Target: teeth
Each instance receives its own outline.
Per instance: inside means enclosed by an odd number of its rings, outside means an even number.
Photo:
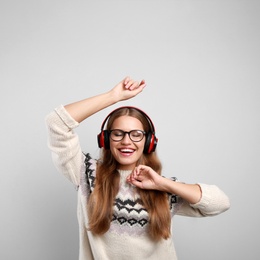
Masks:
[[[134,151],[135,150],[129,149],[120,149],[121,152],[130,153]]]

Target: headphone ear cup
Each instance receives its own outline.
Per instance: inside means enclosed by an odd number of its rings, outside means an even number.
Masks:
[[[154,139],[153,142],[152,152],[154,152],[156,149],[158,141],[158,138],[153,134]]]
[[[100,148],[104,147],[104,134],[102,130],[97,136],[98,147]]]
[[[109,137],[109,132],[106,130],[104,130],[100,132],[97,137],[98,144],[99,148],[103,148],[108,149],[110,148]]]
[[[143,153],[147,154],[151,154],[150,153],[155,151],[157,143],[157,139],[153,133],[149,132],[147,135],[144,147],[144,149]]]
[[[107,130],[103,130],[104,134],[104,148],[106,149],[110,149],[110,144],[109,135],[109,131]]]

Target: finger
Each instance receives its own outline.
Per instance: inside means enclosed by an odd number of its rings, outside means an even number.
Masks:
[[[129,90],[133,90],[137,89],[140,85],[139,82],[135,81],[136,82],[133,82],[129,88]]]
[[[144,165],[138,165],[135,170],[139,173],[144,170],[148,170],[150,168],[148,166]]]
[[[145,80],[144,79],[140,82],[139,86],[141,87],[144,87],[146,84]]]
[[[140,166],[139,166],[135,167],[135,168],[133,172],[133,176],[135,179],[139,176],[140,172]]]
[[[144,81],[143,79],[140,83],[136,81],[137,82],[134,82],[130,88],[130,90],[137,89],[142,90],[146,85],[145,79]]]
[[[132,86],[132,83],[133,85],[135,81],[131,79],[129,79],[125,85],[125,88],[128,89]]]
[[[139,188],[142,188],[142,182],[139,181],[135,179],[133,179],[132,181],[131,179],[131,184]]]
[[[136,167],[133,172],[131,177],[134,179],[137,179],[138,175],[138,168]]]
[[[126,180],[128,181],[126,182],[131,182],[131,175],[129,175]]]
[[[133,184],[135,181],[135,183],[138,182],[133,176],[128,176],[126,180],[127,180],[128,183]]]
[[[127,176],[127,180],[130,182],[136,178],[135,168],[132,172],[132,173]]]
[[[126,85],[127,85],[128,81],[129,83],[130,77],[128,76],[123,80],[123,84]]]

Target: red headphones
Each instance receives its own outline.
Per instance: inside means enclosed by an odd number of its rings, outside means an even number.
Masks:
[[[110,148],[109,135],[109,131],[107,130],[103,130],[106,123],[110,116],[115,112],[123,108],[126,108],[135,109],[145,116],[150,126],[151,132],[150,130],[147,134],[146,132],[146,137],[143,154],[149,154],[155,151],[158,142],[158,138],[155,135],[155,128],[152,121],[148,115],[143,111],[135,107],[129,106],[122,106],[124,107],[120,107],[114,110],[110,113],[108,115],[104,120],[101,126],[101,131],[97,136],[98,144],[99,148],[103,148],[108,149]]]

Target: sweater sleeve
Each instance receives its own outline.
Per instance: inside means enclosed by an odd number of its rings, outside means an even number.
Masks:
[[[185,201],[182,201],[181,206],[180,205],[178,212],[177,210],[177,215],[187,216],[194,217],[199,217],[212,216],[217,215],[224,212],[230,208],[230,203],[229,199],[225,193],[215,185],[211,185],[203,184],[199,184],[202,192],[202,196],[199,202],[195,204],[190,204]]]
[[[52,156],[53,162],[56,167],[58,171],[65,175],[74,185],[78,186],[80,182],[80,174],[82,166],[84,163],[84,156],[81,149],[79,142],[78,135],[72,130],[80,124],[73,119],[62,105],[56,108],[56,109],[46,116],[45,120],[47,128],[48,138],[48,146],[52,152]]]

